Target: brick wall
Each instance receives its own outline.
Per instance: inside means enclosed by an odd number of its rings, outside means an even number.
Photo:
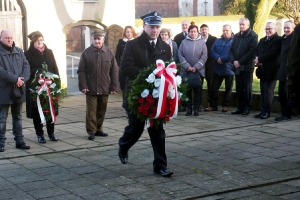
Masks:
[[[178,0],[165,0],[162,2],[159,0],[151,0],[153,1],[145,0],[135,0],[135,8],[136,12],[135,17],[138,18],[150,12],[157,11],[165,17],[177,17],[179,16],[178,5]]]

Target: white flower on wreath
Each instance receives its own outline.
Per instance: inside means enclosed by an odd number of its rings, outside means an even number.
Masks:
[[[175,77],[176,85],[179,86],[182,82],[182,77],[178,75]]]
[[[141,92],[141,97],[144,98],[148,96],[149,94],[149,90],[148,89],[144,89],[142,93]]]
[[[154,84],[154,85],[156,88],[160,87],[161,79],[155,79]]]
[[[153,89],[153,90],[152,94],[153,98],[158,98],[159,96],[159,90],[157,89]]]
[[[56,74],[51,75],[54,77],[52,78],[58,78],[60,77]]]
[[[49,86],[51,88],[55,88],[56,86],[56,84],[54,83]]]
[[[176,93],[178,94],[178,99],[182,99],[181,98],[183,94],[183,93],[180,92]]]
[[[155,76],[152,72],[148,77],[149,78],[144,79],[149,83],[153,83],[155,80]]]

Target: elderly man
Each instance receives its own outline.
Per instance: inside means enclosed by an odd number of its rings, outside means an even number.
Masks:
[[[170,60],[172,56],[170,46],[167,44],[159,37],[161,25],[161,16],[156,11],[141,17],[143,21],[143,32],[141,36],[132,41],[128,41],[125,47],[121,63],[121,73],[128,77],[127,86],[128,88],[128,81],[134,79],[140,73],[138,72],[151,64],[155,64],[157,59],[160,59],[164,61]],[[154,173],[166,177],[172,176],[173,172],[167,170],[167,160],[165,150],[165,132],[161,123],[158,127],[154,126],[148,128],[148,131],[153,149],[154,154],[153,169]],[[125,165],[128,161],[128,151],[138,140],[143,132],[144,128],[145,122],[138,119],[136,114],[130,113],[128,117],[129,119],[129,125],[125,127],[124,133],[119,142],[119,150],[118,154],[121,162]]]
[[[232,62],[235,68],[236,72],[236,91],[238,99],[238,107],[236,111],[231,112],[231,114],[238,114],[247,115],[250,113],[250,109],[252,105],[252,88],[254,65],[254,53],[256,49],[258,42],[258,37],[256,33],[250,29],[250,23],[249,19],[245,18],[241,18],[239,21],[240,33],[235,34],[232,45],[230,49],[230,62]]]
[[[266,36],[259,41],[255,54],[255,59],[254,61],[257,66],[256,73],[257,76],[260,80],[261,104],[261,109],[259,113],[253,116],[256,118],[265,119],[270,117],[270,112],[274,94],[274,89],[276,85],[277,72],[279,68],[279,59],[281,47],[281,39],[278,35],[276,31],[276,25],[272,22],[268,22],[265,27]]]
[[[218,95],[219,89],[224,79],[225,81],[225,90],[224,97],[222,105],[222,112],[227,112],[228,108],[231,98],[231,96],[233,81],[234,72],[232,70],[232,65],[229,61],[229,55],[228,53],[233,41],[233,34],[230,25],[226,24],[223,27],[223,34],[221,38],[216,40],[211,49],[211,56],[214,61],[212,72],[213,70],[212,88],[210,98],[210,107],[206,108],[205,111],[218,111]]]
[[[185,39],[188,34],[188,29],[190,25],[190,21],[188,20],[183,20],[181,24],[182,32],[178,34],[174,37],[174,41],[176,42],[178,49],[180,46],[181,42]]]
[[[29,78],[30,74],[30,68],[28,62],[25,57],[23,52],[20,48],[16,47],[13,38],[13,33],[8,30],[3,30],[0,35],[0,91],[1,95],[0,102],[0,152],[4,152],[5,143],[6,123],[9,108],[11,107],[12,120],[13,130],[12,130],[16,144],[16,148],[21,149],[30,149],[30,146],[27,146],[24,141],[24,137],[22,133],[22,105],[25,100],[25,94],[22,97],[16,98],[12,97],[12,90],[15,88],[20,88],[25,93],[24,84]]]
[[[114,54],[109,48],[104,45],[105,32],[99,29],[96,29],[91,32],[93,40],[91,46],[84,50],[81,56],[78,70],[79,90],[86,95],[86,130],[89,136],[88,137],[89,140],[93,140],[96,136],[100,136],[104,137],[109,135],[103,132],[103,124],[108,102],[108,95],[117,93],[119,83],[118,80],[118,69]]]
[[[288,102],[288,96],[286,86],[286,79],[287,81],[286,72],[286,66],[288,54],[291,45],[291,41],[294,34],[293,34],[295,26],[294,22],[290,21],[286,21],[284,24],[284,34],[282,37],[281,51],[280,60],[280,67],[278,71],[278,75],[277,78],[279,81],[279,85],[278,89],[279,99],[281,107],[281,114],[280,116],[275,118],[275,121],[280,121],[287,120],[291,118],[292,111],[292,107],[291,106]]]
[[[300,60],[300,24],[299,24],[295,27],[294,32],[294,34],[292,38],[290,49],[288,56],[286,68],[287,80],[287,89],[289,101],[289,104],[293,105],[300,113]]]

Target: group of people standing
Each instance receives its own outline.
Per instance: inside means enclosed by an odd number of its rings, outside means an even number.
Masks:
[[[37,105],[32,101],[30,93],[31,93],[30,88],[32,80],[33,80],[38,72],[47,71],[59,75],[58,69],[52,50],[48,49],[44,43],[44,39],[42,33],[38,31],[33,32],[27,36],[31,40],[29,49],[24,53],[20,48],[16,47],[13,38],[13,33],[9,30],[2,30],[0,36],[0,90],[1,94],[0,103],[0,152],[4,152],[5,146],[6,121],[8,116],[8,111],[11,107],[13,134],[17,149],[30,149],[30,146],[25,143],[22,127],[22,105],[26,100],[26,109],[27,117],[33,119],[33,123],[38,140],[39,143],[46,143],[44,136],[43,124],[40,117]],[[58,141],[54,133],[54,124],[51,119],[46,122],[46,127],[49,138],[52,141]],[[17,87],[21,95],[21,96],[17,98],[12,93]],[[43,68],[43,65],[47,65],[47,69]],[[58,108],[54,111],[58,114]]]
[[[109,48],[104,45],[105,31],[98,29],[92,30],[92,45],[82,52],[77,73],[79,90],[86,95],[86,129],[89,140],[93,140],[97,136],[107,137],[102,128],[107,107],[109,94],[116,94],[120,85],[123,92],[123,106],[128,116],[128,126],[125,127],[123,135],[119,140],[119,147],[118,154],[120,161],[125,165],[128,161],[128,151],[137,142],[144,130],[145,122],[138,119],[136,115],[130,112],[127,103],[127,96],[126,92],[129,88],[129,81],[135,79],[141,70],[160,59],[164,61],[173,60],[181,65],[180,73],[182,77],[186,77],[190,73],[196,74],[202,83],[206,79],[208,90],[208,106],[203,110],[209,112],[218,110],[218,94],[221,84],[225,79],[225,91],[222,106],[222,112],[227,112],[230,101],[234,75],[236,82],[236,89],[238,100],[238,108],[230,114],[249,115],[252,102],[252,88],[253,74],[256,65],[256,75],[260,78],[261,98],[261,112],[253,116],[262,119],[270,118],[270,111],[277,77],[279,81],[279,93],[282,113],[275,121],[279,121],[291,118],[291,109],[295,106],[299,106],[300,94],[300,56],[300,25],[298,25],[293,33],[295,25],[290,20],[284,23],[285,36],[277,36],[275,23],[267,22],[265,29],[267,35],[258,42],[258,36],[250,27],[250,21],[246,18],[241,18],[239,22],[240,32],[234,35],[229,24],[225,24],[222,28],[223,33],[220,39],[209,34],[209,28],[206,24],[202,24],[199,31],[198,26],[186,20],[182,21],[182,33],[177,34],[171,41],[171,31],[161,27],[162,21],[161,15],[156,11],[141,17],[143,21],[143,33],[137,38],[134,28],[126,25],[122,37],[119,41],[115,55]],[[16,143],[16,148],[23,149],[31,148],[24,142],[24,137],[22,133],[21,110],[25,97],[15,101],[10,97],[11,90],[15,87],[23,87],[27,82],[27,117],[32,118],[39,143],[46,143],[42,124],[37,109],[30,100],[29,87],[38,70],[44,70],[41,64],[47,64],[48,71],[60,75],[52,51],[45,46],[43,36],[38,30],[28,35],[31,41],[29,49],[25,53],[14,45],[12,34],[9,30],[2,30],[0,37],[0,90],[3,98],[0,98],[0,152],[4,150],[5,143],[6,121],[10,105],[13,121],[13,132]],[[154,153],[153,172],[164,177],[169,177],[174,173],[167,169],[167,157],[165,151],[165,131],[162,124],[147,128]],[[198,116],[201,109],[202,89],[202,85],[190,89],[187,95],[189,99],[180,111],[186,111],[186,116]],[[50,141],[57,141],[54,132],[54,123],[47,121],[46,126]]]

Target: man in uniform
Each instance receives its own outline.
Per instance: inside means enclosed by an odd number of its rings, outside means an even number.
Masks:
[[[128,77],[127,84],[128,89],[128,80],[133,80],[139,73],[142,69],[152,64],[155,64],[157,59],[160,59],[164,61],[170,60],[172,56],[170,46],[162,41],[160,37],[159,37],[161,25],[161,16],[156,11],[141,17],[143,21],[143,32],[141,36],[132,41],[128,41],[125,47],[121,63],[121,73]],[[148,131],[153,149],[154,155],[153,167],[154,173],[166,177],[172,176],[173,172],[167,170],[167,160],[165,152],[165,132],[162,124],[158,127],[153,126],[147,129]],[[121,161],[125,165],[128,161],[128,150],[137,142],[144,130],[145,121],[141,121],[135,114],[130,113],[128,117],[129,119],[129,125],[125,127],[124,133],[119,142],[119,150],[118,154]]]

